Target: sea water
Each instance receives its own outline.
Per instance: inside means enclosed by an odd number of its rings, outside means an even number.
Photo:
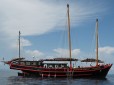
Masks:
[[[18,77],[17,75],[17,71],[9,70],[11,71],[5,70],[0,70],[0,85],[114,85],[114,74],[108,74],[106,78],[107,79],[87,79],[79,78],[81,79],[66,78],[30,78]]]

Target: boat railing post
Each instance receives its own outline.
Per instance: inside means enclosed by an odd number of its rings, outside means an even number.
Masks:
[[[43,79],[43,75],[42,73],[42,77]]]
[[[54,76],[56,79],[56,74]]]
[[[49,72],[48,77],[50,77],[50,73]]]

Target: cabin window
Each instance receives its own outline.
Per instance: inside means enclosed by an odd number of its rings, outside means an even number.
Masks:
[[[55,68],[58,68],[58,65],[55,65]]]
[[[31,65],[36,65],[36,62],[31,62]]]
[[[48,65],[44,64],[44,67],[47,68],[47,66]]]
[[[49,65],[49,68],[52,68],[52,65]]]
[[[15,65],[19,63],[15,61],[11,62]]]
[[[20,62],[21,65],[25,65],[25,62]]]
[[[42,63],[38,62],[38,66],[39,65]]]
[[[64,66],[65,65],[61,65],[62,69]]]
[[[61,67],[60,63],[58,66]]]
[[[26,62],[26,65],[30,65],[30,62]]]

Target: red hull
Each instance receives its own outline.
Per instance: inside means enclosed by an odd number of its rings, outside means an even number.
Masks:
[[[71,77],[75,78],[86,77],[101,78],[105,78],[108,72],[112,65],[113,64],[107,64],[109,65],[104,65],[96,67],[95,65],[95,67],[91,67],[77,68],[72,68],[72,70],[71,72],[69,68],[47,68],[41,67],[29,66],[15,65],[11,65],[10,67],[11,69],[20,70],[22,71],[22,74],[18,74],[22,76],[35,77]]]

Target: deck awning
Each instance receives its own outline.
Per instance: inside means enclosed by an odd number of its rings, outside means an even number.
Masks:
[[[82,62],[96,62],[96,59],[92,58],[88,58],[86,59],[80,61]],[[97,61],[100,63],[105,63],[103,61],[99,60]]]
[[[71,61],[69,60],[74,61],[78,61],[78,59],[70,58],[72,59],[68,58],[55,58],[51,59],[42,59],[38,61]]]

